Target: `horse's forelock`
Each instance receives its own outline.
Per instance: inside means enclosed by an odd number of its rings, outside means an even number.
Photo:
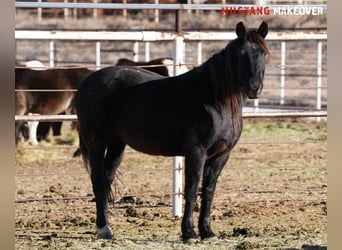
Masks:
[[[269,58],[271,57],[270,49],[267,43],[266,42],[266,41],[259,33],[255,31],[251,31],[250,33],[249,31],[249,35],[252,41],[261,47],[265,50]]]

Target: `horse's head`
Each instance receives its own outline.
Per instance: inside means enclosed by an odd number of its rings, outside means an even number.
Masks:
[[[236,33],[238,37],[236,40],[237,44],[236,51],[236,56],[235,60],[237,72],[236,76],[238,81],[246,92],[248,98],[254,99],[257,98],[262,89],[263,85],[263,81],[265,69],[266,58],[266,54],[269,54],[269,50],[267,45],[264,39],[268,32],[268,26],[266,22],[262,22],[260,26],[257,31],[247,31],[243,23],[239,22],[236,27]]]

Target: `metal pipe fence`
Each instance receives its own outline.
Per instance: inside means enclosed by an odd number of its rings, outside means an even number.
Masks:
[[[173,42],[174,46],[173,52],[174,64],[168,66],[173,66],[176,74],[180,72],[183,65],[190,65],[185,62],[186,55],[185,48],[187,43],[197,42],[197,64],[202,63],[202,41],[221,41],[232,40],[236,36],[234,32],[185,32],[181,34],[173,32],[137,31],[125,32],[63,31],[35,31],[15,30],[15,36],[16,40],[45,40],[49,41],[49,63],[50,67],[55,67],[55,47],[54,43],[57,41],[86,41],[95,43],[95,62],[93,66],[87,65],[96,69],[106,66],[101,60],[101,42],[112,41],[118,41],[133,42],[133,60],[138,62],[139,52],[138,42],[142,42],[149,45],[145,47],[145,59],[150,57],[149,47],[150,42]],[[279,74],[279,79],[280,83],[279,90],[279,101],[280,105],[285,105],[285,90],[290,87],[285,85],[287,77],[304,76],[309,76],[303,72],[296,75],[287,72],[300,67],[307,69],[312,69],[316,68],[316,73],[309,73],[316,78],[316,109],[322,109],[322,90],[327,89],[322,84],[322,80],[326,78],[326,60],[322,60],[326,58],[326,49],[323,50],[323,43],[326,44],[327,36],[327,31],[312,32],[269,32],[267,40],[271,42],[281,42],[279,63],[271,63],[269,66],[276,74],[266,71],[266,77]],[[313,62],[302,65],[295,65],[287,62],[286,59],[289,49],[286,49],[288,43],[293,42],[297,43],[301,41],[316,41],[317,45],[316,55],[316,64]],[[257,101],[253,105],[258,106]]]

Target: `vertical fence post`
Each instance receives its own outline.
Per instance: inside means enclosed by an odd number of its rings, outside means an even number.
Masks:
[[[76,19],[77,19],[78,13],[78,9],[77,8],[73,8],[73,18]],[[77,3],[77,0],[73,0],[73,3]]]
[[[42,20],[42,8],[39,8],[37,9],[38,21],[40,21]],[[38,0],[38,3],[41,3],[42,1],[43,0]]]
[[[178,36],[175,38],[174,47],[174,58],[173,56],[174,64],[174,75],[178,75],[182,73],[181,69],[183,64],[184,64],[184,39],[182,36]]]
[[[159,18],[160,10],[159,9],[155,9],[154,12],[154,21],[155,23],[159,23]],[[155,0],[154,2],[155,4],[159,4],[159,0]]]
[[[286,55],[286,43],[287,42],[283,41],[281,43],[281,57],[280,74],[280,105],[284,105],[285,91],[285,73]]]
[[[150,42],[146,41],[148,42],[145,42],[145,60],[146,62],[150,61]]]
[[[98,10],[99,9],[95,8],[93,10],[93,18],[96,19],[98,15],[98,12],[97,14]],[[93,0],[93,3],[98,3],[98,1],[97,0]]]
[[[182,177],[183,173],[182,166],[182,157],[176,155],[173,159],[173,190],[172,208],[173,206],[172,215],[174,217],[181,217],[182,213],[182,198],[183,200],[182,191]],[[173,57],[174,61],[174,76],[181,74],[181,68],[184,61],[184,37],[181,35],[182,31],[182,14],[181,10],[176,10],[175,23],[175,29],[178,35],[175,39],[174,44],[174,53]]]
[[[254,112],[258,112],[259,110],[259,99],[254,99]]]
[[[139,60],[139,44],[136,40],[133,45],[133,60],[134,62],[138,62]]]
[[[316,93],[317,97],[316,105],[316,109],[319,110],[321,109],[321,101],[322,95],[321,91],[322,87],[322,41],[318,41],[317,48],[317,89]],[[317,117],[317,121],[321,121],[320,117]]]
[[[178,156],[177,156],[173,158],[173,179],[172,192],[173,196],[172,201],[172,216],[175,217],[181,217],[182,213],[182,174],[183,170],[182,169],[182,157]],[[174,75],[178,75],[181,74],[181,67],[184,62],[184,38],[180,35],[175,38],[174,47],[174,57],[173,55],[174,63]]]
[[[67,20],[69,16],[69,9],[68,8],[64,8],[64,19]],[[64,3],[68,3],[68,0],[64,0]]]
[[[127,9],[123,9],[122,12],[122,16],[125,18],[127,18],[128,13]],[[127,4],[127,0],[122,0],[123,5],[124,4]]]
[[[54,46],[54,42],[52,39],[49,43],[49,67],[54,67],[55,65],[54,60],[55,60],[54,56],[55,57],[54,53],[55,49]]]
[[[197,65],[203,64],[202,63],[202,41],[198,41],[197,44]]]
[[[182,157],[178,156],[174,157],[173,158],[173,175],[172,196],[172,217],[178,217],[180,218],[182,214],[182,197],[183,199],[182,192],[182,164]]]
[[[96,44],[96,70],[100,69],[101,65],[101,45],[99,41],[97,41]]]
[[[322,41],[318,41],[317,48],[317,93],[316,91],[317,98],[316,107],[319,111],[321,108],[321,97],[322,79]]]

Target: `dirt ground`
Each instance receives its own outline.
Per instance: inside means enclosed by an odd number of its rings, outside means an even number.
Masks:
[[[110,221],[114,234],[114,240],[96,240],[94,223],[95,219],[95,206],[89,177],[80,158],[71,158],[74,148],[65,145],[77,146],[76,136],[66,128],[67,132],[61,137],[52,138],[50,142],[44,142],[39,146],[40,150],[26,149],[32,147],[23,142],[18,146],[27,148],[16,151],[16,190],[15,249],[206,249],[326,249],[327,243],[327,158],[326,123],[309,120],[258,120],[246,120],[242,138],[234,150],[230,160],[219,179],[212,212],[212,226],[218,237],[216,242],[201,242],[192,246],[182,244],[180,229],[180,219],[171,217],[172,158],[154,157],[139,153],[129,148],[126,151],[115,186],[116,199],[114,207],[109,208]],[[198,210],[194,214],[196,222]]]

